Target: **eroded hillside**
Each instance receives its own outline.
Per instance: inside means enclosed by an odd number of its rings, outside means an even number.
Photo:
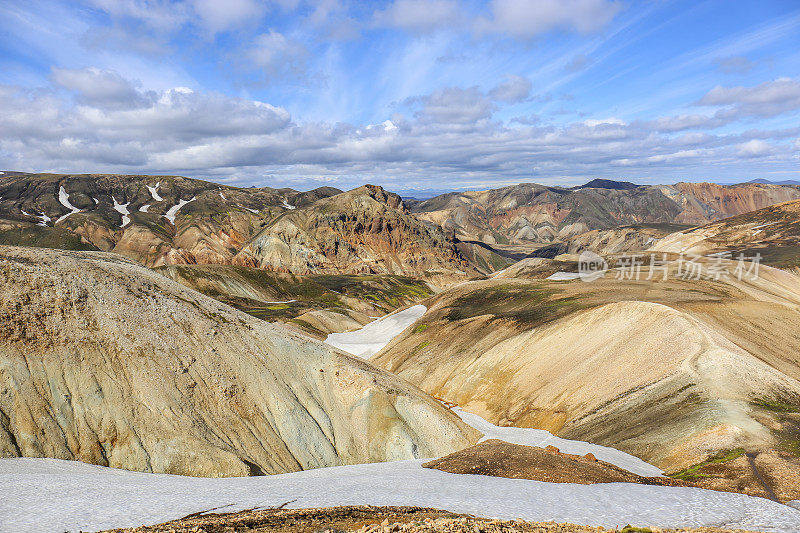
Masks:
[[[670,471],[696,464],[721,451],[740,448],[756,452],[775,450],[797,455],[797,433],[800,423],[791,413],[800,411],[800,276],[762,265],[758,279],[714,278],[705,262],[701,279],[677,279],[673,261],[666,281],[660,268],[649,281],[646,267],[639,279],[618,278],[615,269],[594,282],[529,279],[542,277],[547,260],[537,259],[528,267],[485,281],[463,284],[426,301],[429,310],[417,324],[372,358],[375,363],[411,381],[428,392],[498,424],[549,429],[559,435],[616,447]],[[722,261],[733,273],[737,263]],[[786,406],[786,417],[776,406]]]
[[[258,320],[118,256],[96,252],[70,252],[2,246],[0,252],[0,352],[0,457],[54,457],[134,470],[206,476],[226,476],[287,472],[325,466],[442,455],[472,443],[478,435],[433,399],[395,376],[307,337]]]

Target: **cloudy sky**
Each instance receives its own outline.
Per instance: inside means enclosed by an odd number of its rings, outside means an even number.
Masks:
[[[625,179],[642,183],[800,179],[800,4],[795,0],[636,1],[632,0],[397,0],[385,2],[337,0],[187,0],[172,2],[157,0],[0,0],[0,169],[34,171],[179,174],[241,185],[289,186],[302,189],[325,185],[347,188],[371,181],[396,190],[484,188],[522,182],[574,185],[596,177]]]

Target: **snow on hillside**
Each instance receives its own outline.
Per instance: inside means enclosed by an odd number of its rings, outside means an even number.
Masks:
[[[800,511],[762,498],[691,488],[651,486],[621,483],[587,485],[551,483],[474,475],[452,474],[420,467],[424,460],[416,460],[325,468],[280,475],[243,478],[198,478],[130,472],[63,460],[22,458],[0,460],[0,532],[85,531],[156,523],[215,508],[220,512],[286,504],[287,509],[349,505],[414,505],[498,518],[566,522],[615,528],[630,523],[642,526],[714,526],[789,533],[800,530]]]
[[[545,279],[552,280],[561,281],[577,279],[581,276],[576,272],[568,272],[560,271],[554,273]]]
[[[180,199],[179,203],[169,208],[167,212],[163,217],[167,219],[174,225],[176,216],[178,211],[184,206],[189,203],[196,200],[196,197],[191,198],[193,199],[187,200]]]
[[[159,182],[154,186],[152,186],[146,185],[146,187],[150,193],[153,199],[157,202],[163,201],[163,198],[159,195],[158,191],[159,185],[160,187],[160,182]]]
[[[359,357],[367,359],[379,351],[404,330],[412,324],[426,312],[427,308],[422,305],[415,305],[406,309],[380,318],[355,331],[340,333],[332,333],[327,336],[325,342],[330,345]]]
[[[56,220],[56,224],[62,221],[71,215],[82,211],[70,203],[69,199],[69,195],[63,186],[60,186],[59,193],[59,202],[65,207],[71,211],[64,215],[63,215]]]
[[[113,209],[121,214],[122,220],[120,227],[125,227],[130,221],[130,211],[128,210],[128,206],[130,202],[123,204],[118,203],[114,196],[112,195]]]

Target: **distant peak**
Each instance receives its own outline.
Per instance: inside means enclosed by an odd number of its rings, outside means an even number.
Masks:
[[[602,179],[594,179],[585,184],[571,189],[576,190],[586,188],[595,188],[619,190],[628,190],[637,188],[641,186],[631,182]]]

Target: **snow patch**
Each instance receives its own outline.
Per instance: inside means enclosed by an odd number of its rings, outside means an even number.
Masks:
[[[767,223],[759,225],[754,226],[749,229],[754,230],[766,227],[778,223],[776,222],[769,222],[771,223]]]
[[[140,212],[145,212],[146,214],[151,206],[151,204],[146,204],[142,206],[139,209]]]
[[[491,275],[489,279],[494,279],[500,276],[505,273],[508,269],[509,268],[505,268],[496,272],[492,275]]]
[[[559,271],[546,278],[548,280],[555,280],[560,281],[577,279],[580,278],[580,274],[576,272],[569,272]]]
[[[222,192],[220,190],[219,195],[220,196],[222,200],[226,200],[226,198]]]
[[[189,200],[180,199],[178,204],[171,207],[163,217],[170,221],[174,225],[176,216],[178,211],[184,206],[191,202],[197,200],[196,196]]]
[[[254,214],[258,214],[259,212],[259,210],[248,208],[243,206],[239,204],[237,204],[237,206],[250,212]]]
[[[296,206],[289,205],[287,199],[283,199],[282,202],[281,206],[287,209],[292,210],[296,209]]]
[[[120,227],[124,227],[130,222],[128,206],[130,202],[123,204],[118,203],[114,196],[112,194],[113,209],[120,213],[122,216],[122,222]]]
[[[39,226],[46,227],[49,225],[47,223],[51,221],[51,218],[48,216],[43,212],[41,212],[40,216],[39,214],[40,222],[36,224]]]
[[[94,201],[95,205],[98,205],[99,204],[99,200],[95,197],[92,197],[93,201]]]
[[[24,210],[20,209],[21,213],[26,216],[34,216]]]
[[[155,186],[151,186],[147,185],[146,187],[149,191],[153,199],[157,202],[163,201],[163,199],[158,193],[158,189],[160,185],[160,182],[157,182]]]
[[[422,305],[415,305],[403,310],[387,315],[374,321],[355,331],[340,333],[332,333],[328,335],[324,342],[334,347],[362,358],[367,359],[385,347],[389,342],[417,320],[426,312],[427,308]]]
[[[62,221],[72,214],[79,213],[80,209],[77,208],[70,203],[68,194],[63,186],[60,186],[59,193],[59,202],[65,207],[71,211],[66,214],[61,216],[55,222],[56,224]]]
[[[800,531],[800,511],[763,498],[696,488],[651,486],[625,483],[583,485],[457,474],[422,468],[423,459],[315,469],[288,474],[233,478],[197,478],[125,471],[65,460],[33,458],[0,459],[0,532],[19,533],[50,531],[92,531],[153,524],[222,506],[225,512],[284,504],[288,508],[308,508],[350,505],[386,505],[431,507],[492,518],[566,522],[611,528],[628,523],[672,528],[710,526],[785,533]]]

